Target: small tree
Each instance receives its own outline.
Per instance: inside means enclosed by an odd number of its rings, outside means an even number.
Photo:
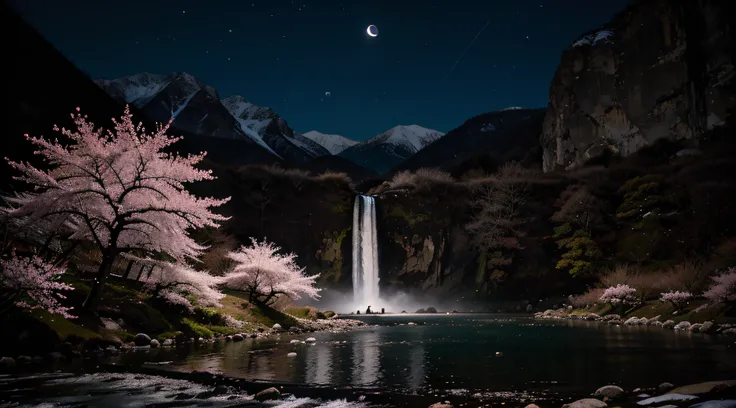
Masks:
[[[65,267],[51,265],[45,262],[39,256],[21,257],[14,254],[7,259],[0,259],[0,314],[4,314],[12,305],[22,308],[31,309],[42,308],[53,314],[58,314],[66,318],[75,318],[69,313],[73,308],[64,306],[58,301],[66,297],[59,292],[73,290],[71,286],[58,281],[60,275],[65,273]]]
[[[724,272],[712,278],[713,283],[707,291],[703,295],[709,300],[715,303],[731,303],[736,302],[736,267],[731,267]]]
[[[565,251],[556,265],[556,269],[567,270],[572,276],[578,276],[590,274],[594,268],[595,262],[601,258],[602,254],[596,243],[592,238],[592,231],[602,220],[601,208],[602,204],[589,190],[586,186],[575,185],[567,188],[561,195],[557,203],[559,210],[551,217],[551,221],[561,224],[554,229],[554,237],[559,248]]]
[[[476,245],[487,255],[483,258],[487,266],[491,268],[491,277],[501,277],[506,275],[504,268],[512,263],[515,251],[522,249],[520,238],[524,235],[521,229],[526,220],[521,216],[521,208],[526,202],[529,193],[528,188],[528,183],[530,172],[517,163],[508,163],[503,165],[493,177],[486,181],[475,186],[476,197],[471,204],[476,208],[476,212],[467,228],[473,235]],[[485,281],[484,276],[478,276],[478,283]]]
[[[144,290],[153,296],[161,299],[170,304],[183,306],[191,311],[194,307],[193,302],[200,306],[221,306],[218,301],[225,296],[216,288],[221,282],[221,278],[215,277],[206,272],[197,271],[187,265],[156,261],[148,259],[142,261],[152,266],[150,273],[142,277],[141,281],[145,283]]]
[[[70,238],[89,240],[100,250],[102,257],[92,289],[83,306],[89,310],[95,308],[113,264],[119,254],[133,252],[166,255],[180,262],[197,257],[204,248],[189,237],[188,230],[209,226],[214,227],[227,218],[210,212],[210,208],[219,206],[230,199],[199,198],[185,190],[185,183],[214,179],[210,171],[194,168],[206,154],[181,156],[163,151],[181,138],[166,136],[168,125],[162,126],[154,133],[148,134],[142,126],[134,124],[128,106],[119,122],[113,119],[115,131],[102,132],[80,114],[72,115],[77,131],[53,128],[67,139],[68,143],[25,135],[37,148],[36,154],[41,155],[49,165],[49,170],[39,169],[28,163],[8,161],[11,166],[23,174],[18,179],[35,186],[35,190],[11,199],[20,207],[8,212],[12,215],[27,217],[28,222],[48,217],[68,215],[75,230]]]
[[[283,255],[278,253],[281,248],[267,241],[260,242],[253,238],[251,246],[243,246],[237,251],[229,253],[229,257],[235,262],[235,266],[223,279],[225,286],[231,289],[247,292],[251,303],[262,304],[268,304],[276,299],[276,295],[286,295],[293,299],[298,299],[303,295],[316,299],[320,297],[318,293],[321,290],[315,287],[315,280],[319,275],[308,276],[304,275],[304,270],[295,263],[296,255],[292,253]]]
[[[677,311],[681,311],[687,304],[689,300],[694,296],[689,292],[674,291],[670,291],[661,294],[660,301],[672,304]]]
[[[620,305],[631,304],[636,301],[636,289],[624,284],[621,284],[607,288],[601,296],[600,301],[604,303],[608,303],[612,305]]]

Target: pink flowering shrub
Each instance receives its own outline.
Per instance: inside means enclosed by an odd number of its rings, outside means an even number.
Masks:
[[[731,267],[717,276],[712,277],[713,282],[709,289],[703,294],[709,301],[716,303],[727,303],[736,302],[736,267]]]
[[[677,311],[682,310],[684,307],[693,296],[690,292],[672,291],[660,294],[660,301],[670,303],[674,306]]]
[[[216,288],[221,282],[221,278],[213,276],[206,272],[197,271],[187,265],[145,260],[154,264],[151,273],[140,278],[144,283],[144,291],[170,304],[183,306],[192,311],[195,303],[199,306],[221,307],[219,300],[225,296]]]
[[[67,298],[60,291],[74,290],[71,286],[57,281],[59,276],[65,273],[65,268],[45,263],[39,256],[21,257],[14,254],[8,259],[0,259],[0,298],[3,302],[12,302],[18,307],[29,309],[44,309],[51,313],[60,315],[66,318],[76,318],[68,312],[73,308],[63,306],[59,300]]]
[[[235,262],[233,269],[223,277],[224,285],[228,288],[249,293],[249,300],[254,303],[267,304],[272,301],[279,295],[285,295],[293,299],[298,299],[303,295],[316,299],[320,297],[318,293],[321,290],[315,287],[315,280],[319,275],[308,276],[304,275],[304,268],[300,268],[295,261],[296,255],[292,253],[279,255],[280,247],[266,241],[260,242],[253,238],[251,246],[242,246],[238,251],[230,252],[228,256]]]
[[[604,303],[609,303],[614,305],[619,304],[630,304],[636,302],[636,289],[624,284],[621,284],[607,288],[601,296],[600,301]]]

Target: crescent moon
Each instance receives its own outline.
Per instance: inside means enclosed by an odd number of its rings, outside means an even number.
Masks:
[[[376,26],[374,25],[369,25],[366,30],[367,34],[371,37],[377,37],[378,35],[378,30]]]

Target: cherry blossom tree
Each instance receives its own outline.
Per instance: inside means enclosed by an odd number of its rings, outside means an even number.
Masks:
[[[219,301],[225,296],[216,288],[221,282],[221,278],[213,276],[206,272],[198,271],[187,265],[146,259],[141,261],[152,266],[151,272],[141,279],[144,284],[144,290],[153,296],[161,299],[170,304],[183,306],[191,311],[194,307],[191,298],[200,306],[222,307]]]
[[[319,298],[319,289],[315,287],[315,280],[320,275],[306,276],[303,269],[295,263],[296,255],[292,253],[286,254],[279,254],[281,248],[267,241],[260,242],[252,238],[252,244],[248,246],[242,246],[238,251],[230,252],[228,256],[236,263],[230,272],[223,277],[224,285],[228,288],[249,293],[249,299],[252,303],[267,304],[276,299],[276,295],[286,295],[293,299],[299,299],[303,295],[316,299]]]
[[[60,315],[66,318],[75,318],[69,313],[73,308],[64,306],[59,302],[66,297],[59,292],[73,290],[71,286],[58,281],[59,276],[65,273],[65,267],[52,265],[45,262],[39,256],[23,257],[13,254],[8,259],[0,259],[0,313],[4,313],[10,305],[14,305],[21,308],[30,309],[44,309],[51,313]]]
[[[23,175],[16,178],[36,187],[32,192],[21,194],[11,199],[19,207],[9,211],[10,215],[25,217],[28,223],[44,218],[67,214],[76,228],[70,238],[91,241],[101,252],[102,257],[92,289],[83,306],[87,310],[94,309],[101,296],[105,281],[118,254],[133,252],[165,255],[179,262],[199,256],[204,248],[189,237],[188,230],[210,226],[215,227],[227,218],[209,211],[230,199],[199,198],[185,190],[185,184],[214,178],[210,171],[194,168],[204,158],[205,153],[185,157],[164,151],[181,138],[165,135],[170,125],[160,126],[154,133],[147,133],[142,124],[134,125],[128,106],[120,120],[113,119],[114,130],[106,131],[96,128],[86,117],[78,113],[72,115],[76,130],[54,128],[65,140],[25,136],[37,149],[35,153],[45,159],[49,169],[40,169],[26,162],[7,161]]]
[[[660,301],[667,303],[671,303],[678,311],[682,310],[689,300],[694,296],[689,292],[674,291],[670,291],[661,294]]]
[[[636,296],[635,298],[636,289],[624,284],[621,284],[607,288],[601,296],[600,301],[604,303],[609,303],[613,305],[622,304],[629,304],[635,302]]]
[[[709,289],[703,294],[707,299],[715,303],[729,303],[736,302],[736,267],[731,267],[722,273],[716,276],[712,277],[713,282]]]

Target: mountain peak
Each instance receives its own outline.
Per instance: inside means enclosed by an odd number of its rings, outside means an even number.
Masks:
[[[335,155],[352,146],[358,143],[358,142],[337,134],[327,134],[312,130],[301,135],[319,144],[329,151],[331,154]]]

